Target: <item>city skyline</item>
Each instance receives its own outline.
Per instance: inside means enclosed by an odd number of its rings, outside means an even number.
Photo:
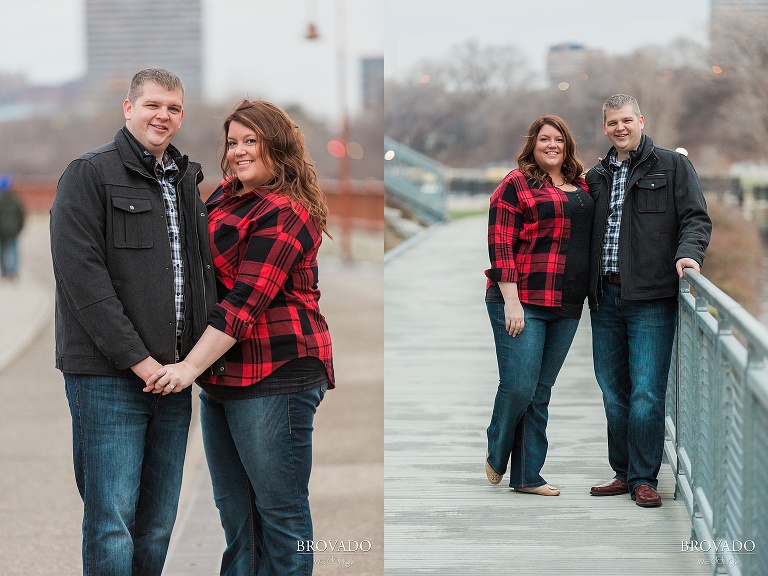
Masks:
[[[547,54],[550,47],[563,43],[583,45],[587,49],[603,50],[610,54],[628,53],[643,46],[667,44],[678,38],[685,38],[707,44],[710,0],[682,0],[675,2],[660,0],[647,0],[641,9],[620,6],[605,0],[585,0],[575,3],[570,0],[552,0],[545,4],[523,3],[504,3],[497,0],[476,0],[469,6],[462,0],[386,0],[385,73],[387,79],[403,78],[425,61],[442,60],[449,56],[451,49],[472,40],[481,46],[512,46],[521,51],[530,67],[543,80],[546,75]],[[428,73],[424,70],[416,74]]]
[[[238,0],[202,0],[203,40],[203,93],[209,101],[226,103],[244,97],[270,99],[285,106],[297,104],[317,117],[335,121],[340,115],[338,71],[340,37],[344,39],[346,90],[350,111],[356,113],[362,109],[362,58],[383,57],[383,4],[375,0],[309,0],[280,3]],[[32,85],[56,85],[85,78],[86,68],[85,0],[28,0],[24,4],[0,0],[0,10],[7,25],[0,39],[0,75],[23,74]],[[318,39],[311,41],[304,37],[311,22],[319,33]]]

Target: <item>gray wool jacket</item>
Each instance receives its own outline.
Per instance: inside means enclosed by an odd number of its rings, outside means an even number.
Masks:
[[[56,289],[56,367],[63,372],[109,376],[135,376],[129,367],[151,356],[163,364],[175,362],[177,353],[184,358],[207,326],[207,313],[215,303],[215,282],[207,230],[207,210],[199,195],[198,185],[203,178],[200,165],[181,155],[175,147],[167,147],[181,171],[177,182],[185,284],[185,317],[183,337],[177,352],[172,260],[164,202],[160,186],[153,173],[154,158],[145,156],[140,145],[126,128],[121,128],[112,142],[73,160],[60,178],[50,216],[50,238]]]

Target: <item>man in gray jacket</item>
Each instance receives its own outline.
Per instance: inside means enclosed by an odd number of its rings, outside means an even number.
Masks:
[[[145,69],[134,75],[123,107],[126,123],[111,143],[82,155],[70,164],[60,179],[50,218],[51,245],[56,288],[56,367],[62,370],[73,423],[73,453],[76,482],[84,503],[83,534],[83,575],[160,576],[176,515],[191,411],[191,388],[164,396],[143,392],[145,381],[157,368],[185,357],[206,327],[208,307],[215,303],[214,279],[207,233],[207,213],[197,187],[203,177],[200,165],[183,156],[170,143],[181,125],[183,116],[183,85],[177,76],[164,69]]]
[[[612,146],[605,158],[587,173],[586,180],[595,202],[595,214],[591,247],[591,277],[589,294],[596,378],[603,394],[608,431],[608,457],[615,477],[590,489],[593,496],[609,496],[629,493],[639,507],[658,507],[662,502],[656,486],[663,453],[666,387],[676,326],[678,281],[686,267],[698,271],[703,263],[712,227],[697,176],[689,160],[680,153],[656,146],[643,132],[644,120],[635,97],[619,94],[608,98],[603,107],[603,129]]]

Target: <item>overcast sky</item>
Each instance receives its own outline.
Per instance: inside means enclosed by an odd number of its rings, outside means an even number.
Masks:
[[[385,4],[386,24],[385,47],[385,75],[397,78],[424,58],[433,59],[445,57],[451,47],[473,40],[484,46],[514,45],[528,55],[530,68],[543,73],[548,47],[559,43],[572,42],[595,48],[602,48],[612,54],[625,53],[645,44],[664,45],[681,36],[706,43],[710,6],[710,0],[643,0],[639,2],[623,2],[600,0],[550,0],[546,1],[478,0],[382,0]]]
[[[383,55],[384,31],[383,22],[384,0],[203,0],[205,92],[215,99],[235,100],[245,95],[273,100],[282,105],[298,103],[315,114],[326,116],[338,114],[338,101],[336,25],[338,21],[346,22],[346,48],[350,107],[356,109],[360,103],[359,78],[359,58],[364,57],[379,57]],[[85,73],[85,0],[0,0],[0,73],[23,72],[36,84],[55,84],[78,78]],[[322,37],[312,43],[303,38],[309,20],[314,20]]]

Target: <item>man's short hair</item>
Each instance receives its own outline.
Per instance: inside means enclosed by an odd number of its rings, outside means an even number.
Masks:
[[[157,84],[168,91],[181,91],[183,100],[184,91],[184,87],[180,78],[176,75],[168,70],[161,68],[147,68],[136,73],[132,78],[127,97],[132,103],[142,94],[144,85],[148,82],[152,82]]]
[[[606,116],[606,112],[608,109],[617,110],[629,105],[632,107],[633,111],[639,118],[641,114],[638,102],[634,97],[624,94],[617,94],[608,98],[603,105],[602,109],[603,115],[603,123],[605,123]]]

